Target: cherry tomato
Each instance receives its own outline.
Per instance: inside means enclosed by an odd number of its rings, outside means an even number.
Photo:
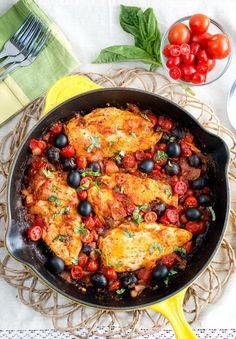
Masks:
[[[187,189],[188,188],[186,183],[184,181],[180,180],[178,181],[174,184],[174,185],[173,189],[175,193],[182,196],[183,195],[186,193]]]
[[[175,23],[177,24],[173,25],[171,29],[169,30],[168,37],[170,43],[173,44],[179,45],[183,43],[188,43],[188,42],[190,38],[190,31],[188,27],[185,24],[181,23]]]
[[[159,145],[159,142],[156,146],[156,149],[158,150],[165,151],[166,153],[167,149],[167,145],[164,143],[160,143]],[[160,118],[159,123],[160,127],[162,124],[163,128],[162,126],[163,130],[166,125],[166,121],[164,121],[162,122]]]
[[[176,253],[173,253],[163,256],[161,260],[162,260],[162,262],[168,269],[172,267],[176,262],[177,258],[177,254]]]
[[[184,64],[180,66],[182,72],[181,79],[184,81],[189,82],[191,81],[193,76],[196,71],[196,68],[192,65],[191,65]]]
[[[149,119],[150,119],[153,125],[156,125],[157,121],[157,117],[153,114],[149,114],[147,115]]]
[[[172,54],[170,54],[170,50],[173,45],[169,44],[168,44],[164,47],[163,51],[163,55],[166,57],[168,57]]]
[[[78,156],[76,160],[76,162],[77,166],[83,169],[85,169],[87,166],[87,160],[85,156]]]
[[[42,217],[37,215],[36,217],[35,215],[34,224],[35,225],[42,227],[45,226],[45,219]]]
[[[119,289],[120,289],[121,285],[120,281],[112,281],[114,282],[110,282],[108,288],[109,291],[115,291]]]
[[[144,159],[145,155],[145,154],[143,150],[139,150],[135,152],[135,156],[138,161],[140,161]]]
[[[198,72],[197,72],[193,75],[192,79],[192,83],[199,84],[204,83],[206,80],[206,75],[202,73]]]
[[[203,14],[194,14],[196,15],[192,15],[189,21],[189,25],[191,29],[192,32],[196,34],[201,34],[207,31],[208,27],[209,27],[210,21],[209,17]]]
[[[84,273],[82,268],[79,266],[73,266],[71,269],[71,275],[72,279],[77,280],[81,279],[82,278]]]
[[[146,268],[143,268],[139,270],[137,274],[139,280],[143,280],[145,283],[149,283],[151,281],[152,277],[152,272],[151,270]]]
[[[81,233],[80,236],[81,241],[85,243],[85,244],[89,244],[90,243],[94,240],[93,238],[93,234],[90,234],[92,233],[88,231],[88,232],[85,231]]]
[[[196,42],[191,42],[190,45],[190,53],[194,55],[198,54],[197,53],[200,49],[200,44]]]
[[[99,266],[98,260],[92,260],[90,258],[87,266],[87,271],[89,272],[93,272],[97,271],[97,270]]]
[[[146,213],[145,212],[144,218],[146,222],[150,222],[151,223],[156,221],[157,219],[157,215],[154,211],[150,211]]]
[[[183,245],[183,247],[186,251],[186,253],[190,253],[192,251],[193,245],[192,241],[191,241],[187,242],[187,243]]]
[[[78,256],[78,265],[82,267],[86,266],[86,265],[88,261],[88,256],[84,253],[80,253]]]
[[[175,57],[171,56],[167,59],[166,66],[169,68],[176,66],[179,66],[181,63],[181,58],[177,56]]]
[[[201,48],[206,48],[209,40],[212,36],[213,35],[207,32],[206,32],[202,34],[193,34],[191,37],[191,42],[194,42],[199,44]]]
[[[85,227],[90,230],[91,230],[95,227],[95,223],[93,217],[91,216],[87,216],[85,220]]]
[[[71,145],[67,145],[69,146],[65,146],[60,152],[61,155],[65,157],[73,157],[71,156],[75,155],[75,148]]]
[[[195,59],[195,55],[190,53],[191,54],[183,55],[182,58],[183,62],[188,65],[193,64],[193,63]]]
[[[182,141],[180,142],[181,150],[181,155],[183,156],[190,157],[192,154],[192,152],[190,148],[187,144]]]
[[[184,204],[187,208],[192,207],[197,207],[198,203],[196,198],[192,195],[188,195],[190,196],[187,196],[184,202]]]
[[[62,123],[58,122],[54,124],[50,129],[51,130],[49,130],[52,135],[53,133],[53,136],[55,136],[61,133],[63,128],[63,127]]]
[[[41,140],[33,139],[31,139],[29,146],[31,150],[33,155],[41,155],[43,151],[46,147],[46,145],[45,141]]]
[[[92,177],[88,176],[87,176],[83,178],[82,178],[80,182],[80,186],[83,186],[86,182],[91,181],[92,181]],[[85,187],[85,190],[89,189],[91,186],[90,184],[86,189]]]
[[[161,224],[168,225],[169,225],[169,220],[166,214],[165,214],[159,219]]]
[[[231,50],[230,43],[230,42],[227,36],[223,34],[214,34],[208,41],[207,48],[207,52],[211,58],[221,59],[225,58],[229,55]]]
[[[152,159],[153,156],[152,153],[148,152],[146,152],[144,156],[144,159]]]
[[[180,54],[182,55],[186,55],[190,54],[190,45],[185,43],[184,43],[180,45]]]
[[[98,239],[98,232],[97,234],[96,230],[93,229],[91,232],[92,238],[93,236],[93,241],[97,241]]]
[[[192,222],[190,221],[186,223],[186,229],[190,232],[195,235],[197,235],[201,233],[205,230],[205,223],[203,221],[199,222]]]
[[[200,62],[204,62],[207,63],[208,59],[208,57],[206,51],[207,50],[199,50],[197,54],[197,58]]]
[[[127,168],[133,168],[135,166],[136,162],[135,157],[130,155],[126,155],[128,156],[124,156],[122,160],[123,164],[124,167]]]
[[[170,49],[170,55],[173,56],[179,56],[180,54],[180,46],[178,45],[172,45]]]
[[[36,225],[32,226],[32,227],[28,229],[28,237],[33,241],[38,241],[42,236],[42,230],[40,226]]]
[[[214,59],[208,58],[207,65],[208,63],[208,72],[209,72],[213,69],[214,69],[216,62],[216,60]]]
[[[166,117],[160,116],[158,119],[158,124],[163,130],[167,130],[167,131],[171,130],[173,126],[173,122],[171,120],[164,118]]]
[[[95,227],[101,227],[99,228],[103,227],[103,226],[97,215],[95,215],[94,218]]]
[[[208,62],[199,62],[196,68],[197,72],[204,74],[206,74],[208,71]]]
[[[178,210],[172,209],[167,209],[166,211],[166,215],[170,223],[176,223],[179,219],[179,217]]]
[[[113,269],[115,268],[109,267],[105,267],[101,270],[103,270],[103,272],[107,279],[112,280],[116,280],[117,278],[117,274],[115,270]]]
[[[81,191],[77,193],[79,200],[82,200],[83,201],[87,199],[87,192],[88,191],[84,190],[82,191]]]
[[[171,68],[170,67],[169,73],[170,77],[174,79],[174,80],[178,80],[181,76],[182,72],[180,68],[176,66]]]

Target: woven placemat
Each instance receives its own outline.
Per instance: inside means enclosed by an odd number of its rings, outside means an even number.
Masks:
[[[21,302],[47,317],[51,318],[55,329],[67,331],[80,338],[86,338],[91,335],[102,336],[100,325],[106,326],[106,337],[123,337],[128,338],[157,332],[166,326],[167,320],[161,315],[149,310],[139,310],[131,312],[116,312],[91,309],[69,301],[42,284],[36,276],[27,268],[13,260],[7,253],[4,247],[3,235],[6,224],[6,205],[4,195],[9,168],[13,157],[22,139],[27,132],[27,128],[38,120],[44,106],[44,96],[33,102],[22,112],[14,129],[7,132],[0,142],[0,173],[1,177],[0,194],[0,213],[2,234],[0,236],[0,277],[17,289]],[[150,72],[140,68],[120,69],[107,75],[92,73],[83,74],[100,85],[107,87],[132,87],[142,89],[159,94],[172,100],[192,113],[207,129],[220,136],[226,141],[229,147],[231,156],[229,171],[229,179],[232,192],[236,190],[236,140],[232,132],[222,126],[213,109],[207,104],[196,98],[194,92],[189,88],[180,84],[172,83],[162,74],[154,72]],[[197,281],[188,289],[185,300],[184,309],[188,320],[191,324],[198,318],[202,309],[216,300],[235,269],[235,254],[236,214],[234,210],[236,200],[231,197],[231,208],[227,231],[217,254],[209,266]]]

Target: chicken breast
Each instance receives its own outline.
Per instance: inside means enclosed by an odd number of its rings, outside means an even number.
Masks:
[[[133,203],[138,206],[146,204],[159,199],[169,205],[176,207],[178,206],[178,195],[172,195],[171,185],[160,179],[159,181],[148,178],[142,178],[126,173],[117,173],[110,176],[103,176],[99,178],[101,185],[100,191],[95,187],[91,187],[88,191],[88,200],[93,206],[95,212],[104,225],[115,227],[127,216],[125,207],[129,204]]]
[[[134,271],[144,267],[150,269],[154,268],[158,260],[163,256],[173,252],[175,246],[182,246],[192,238],[192,234],[186,230],[174,227],[169,227],[156,223],[147,223],[145,222],[141,223],[137,226],[131,222],[127,222],[109,231],[104,238],[100,238],[99,247],[102,252],[102,256],[101,257],[104,265],[112,266],[116,272]]]
[[[146,115],[136,114],[132,112],[118,109],[114,107],[108,107],[104,108],[99,108],[94,110],[89,114],[84,117],[78,116],[70,120],[65,127],[65,131],[69,139],[69,143],[73,145],[79,155],[84,155],[88,157],[96,152],[97,158],[93,158],[93,161],[103,158],[109,158],[120,152],[122,150],[126,153],[149,149],[160,140],[162,133],[154,132],[153,125]]]
[[[66,174],[59,172],[52,172],[49,174],[50,178],[46,177],[43,172],[39,172],[30,183],[29,188],[22,193],[27,197],[31,196],[31,203],[28,207],[31,214],[39,216],[43,218],[44,222],[42,237],[45,242],[55,254],[63,259],[66,265],[70,265],[72,263],[72,259],[78,255],[82,247],[82,243],[80,239],[80,235],[76,233],[76,229],[80,226],[82,221],[80,216],[77,211],[78,199],[76,191],[67,185],[66,180]]]

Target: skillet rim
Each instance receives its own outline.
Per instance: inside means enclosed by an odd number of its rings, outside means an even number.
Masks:
[[[134,88],[128,88],[115,87],[111,88],[102,88],[89,91],[72,97],[53,108],[42,117],[36,123],[28,132],[23,139],[18,149],[15,154],[12,162],[10,168],[6,186],[7,190],[7,224],[5,234],[5,246],[9,254],[17,261],[27,267],[37,275],[40,281],[41,281],[53,290],[62,295],[68,299],[85,306],[92,307],[98,309],[102,309],[120,311],[130,311],[144,308],[161,302],[175,295],[192,284],[203,272],[209,264],[219,247],[223,239],[229,216],[230,201],[228,173],[228,167],[230,156],[228,146],[222,138],[209,131],[199,123],[197,119],[193,116],[184,108],[169,99],[152,92],[141,90]],[[8,247],[9,238],[9,234],[12,224],[12,215],[11,217],[12,204],[10,200],[10,188],[12,184],[14,170],[21,155],[22,148],[25,146],[26,141],[34,132],[40,123],[46,125],[47,118],[53,114],[55,110],[59,109],[72,101],[91,94],[103,92],[113,92],[111,91],[126,92],[135,92],[140,93],[154,97],[166,102],[173,106],[177,109],[182,111],[184,115],[186,115],[206,134],[210,135],[223,144],[226,160],[223,165],[224,171],[225,187],[227,198],[224,222],[221,232],[215,247],[208,259],[196,274],[178,289],[155,301],[148,302],[138,306],[119,306],[115,307],[113,306],[99,305],[76,298],[63,291],[51,283],[40,273],[34,268],[34,265],[21,258],[14,255]]]

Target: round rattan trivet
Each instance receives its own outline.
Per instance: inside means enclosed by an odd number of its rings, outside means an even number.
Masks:
[[[90,309],[69,301],[42,284],[36,276],[27,268],[11,259],[4,249],[3,234],[0,239],[0,277],[13,286],[17,288],[19,297],[22,302],[47,317],[51,318],[55,328],[64,331],[70,331],[75,337],[86,338],[92,335],[109,337],[128,338],[140,335],[150,334],[164,328],[168,321],[162,316],[151,311],[143,310],[131,312],[116,312]],[[129,70],[125,69],[117,70],[108,75],[103,75],[95,73],[83,74],[87,76],[98,84],[107,87],[133,87],[147,90],[169,98],[188,110],[208,129],[222,137],[228,144],[231,155],[231,160],[229,170],[229,178],[232,192],[236,190],[236,139],[230,131],[221,125],[212,108],[195,97],[194,93],[187,87],[171,82],[161,74],[138,68]],[[202,275],[187,291],[184,308],[189,321],[194,322],[203,308],[217,299],[235,268],[234,246],[236,230],[236,214],[233,208],[236,202],[232,196],[230,215],[227,232],[218,252],[211,263]],[[0,198],[0,216],[4,231],[6,220],[6,204],[4,198],[4,193],[10,164],[15,153],[30,124],[35,123],[39,118],[44,105],[43,97],[30,104],[21,114],[20,119],[13,130],[7,133],[0,142],[0,173],[1,177]],[[101,325],[106,327],[105,333],[101,331]]]

